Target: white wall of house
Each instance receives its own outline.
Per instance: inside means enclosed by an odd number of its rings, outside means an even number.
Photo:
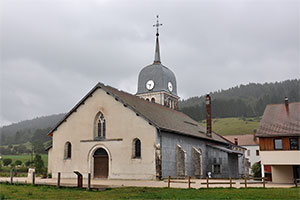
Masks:
[[[251,168],[251,166],[255,163],[260,161],[261,160],[259,148],[259,145],[244,145],[246,146],[241,146],[247,149],[245,152],[245,157],[249,160],[250,164],[249,174],[250,173],[252,173]],[[257,156],[257,152],[258,150],[258,154]]]
[[[61,178],[74,178],[77,176],[72,172],[76,170],[82,173],[86,178],[88,173],[93,174],[93,154],[98,148],[102,147],[108,152],[109,158],[109,166],[108,179],[156,179],[155,154],[156,136],[157,132],[155,127],[151,125],[145,120],[127,107],[124,107],[122,103],[110,95],[101,89],[97,89],[80,107],[67,118],[66,122],[63,122],[53,134],[53,147],[48,151],[49,159],[49,172],[52,172],[52,177],[57,177],[57,173],[61,172]],[[100,110],[103,113],[106,121],[106,141],[94,141],[94,127],[95,117]],[[132,147],[134,138],[139,138],[141,142],[141,159],[132,159]],[[64,150],[66,141],[72,143],[72,155],[71,159],[64,159]]]

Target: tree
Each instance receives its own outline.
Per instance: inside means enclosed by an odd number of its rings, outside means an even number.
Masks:
[[[22,164],[22,161],[18,160],[16,160],[15,162],[15,166],[16,164],[17,166]]]
[[[12,159],[8,158],[4,159],[3,158],[3,162],[4,166],[7,166],[12,163]]]
[[[262,176],[261,173],[261,165],[257,162],[253,164],[251,168],[252,172],[254,177],[261,177]]]
[[[41,157],[41,155],[37,154],[36,153],[34,160],[34,165],[36,169],[37,173],[42,173],[43,167],[44,167],[44,163]]]
[[[45,151],[43,143],[41,140],[36,140],[32,142],[33,149],[34,153],[38,153],[40,154],[45,153]]]

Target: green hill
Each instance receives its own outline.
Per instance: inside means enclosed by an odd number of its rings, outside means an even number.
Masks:
[[[259,125],[260,119],[260,117],[252,118],[235,118],[231,117],[233,118],[216,118],[212,120],[213,126],[212,124],[213,131],[221,135],[234,135],[249,134],[253,134],[254,129],[257,129]],[[201,123],[204,127],[206,126],[206,122],[204,119]]]

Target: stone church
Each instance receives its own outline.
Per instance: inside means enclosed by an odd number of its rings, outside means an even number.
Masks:
[[[93,178],[116,179],[156,179],[168,177],[182,177],[191,176],[197,178],[205,177],[209,171],[213,178],[238,177],[238,158],[242,153],[237,146],[219,135],[211,131],[211,126],[205,128],[182,112],[177,111],[178,107],[177,85],[176,78],[173,72],[161,63],[159,48],[159,35],[157,30],[156,39],[155,58],[153,64],[147,66],[142,69],[138,78],[138,90],[136,96],[101,83],[96,84],[65,116],[48,134],[52,139],[52,146],[48,148],[48,171],[55,178],[60,171],[62,178],[76,178],[74,171],[79,171],[86,178],[90,172]],[[209,95],[207,100],[208,124],[211,124],[210,107],[210,100]],[[158,29],[158,21],[156,26]]]

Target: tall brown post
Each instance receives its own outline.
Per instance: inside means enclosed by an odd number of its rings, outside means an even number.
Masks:
[[[170,176],[168,176],[168,188],[170,188]]]
[[[33,172],[32,175],[32,184],[35,185],[35,172]]]
[[[230,188],[232,188],[232,178],[230,176]]]
[[[263,177],[263,188],[265,188],[265,177]]]
[[[247,188],[247,177],[245,176],[244,178],[245,188]]]
[[[211,99],[210,95],[207,94],[206,97],[206,120],[207,134],[206,132],[207,136],[211,137],[212,135],[212,122],[211,118],[212,120],[211,111]]]
[[[61,176],[61,172],[58,172],[57,185],[57,187],[60,187],[60,182]]]
[[[210,178],[206,177],[207,188],[209,188],[209,179]]]
[[[191,177],[189,175],[188,180],[188,187],[190,190],[191,186]]]
[[[91,188],[91,173],[88,173],[88,190],[92,189]]]

